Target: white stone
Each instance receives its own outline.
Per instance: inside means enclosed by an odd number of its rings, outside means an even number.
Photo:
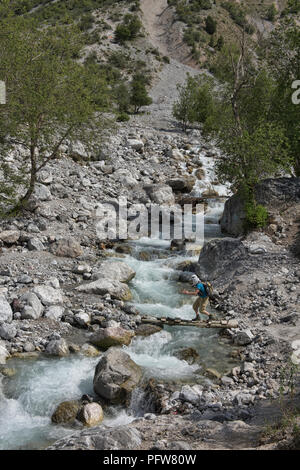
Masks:
[[[47,306],[56,305],[60,305],[63,303],[63,299],[62,292],[58,289],[56,289],[50,286],[36,286],[33,291],[37,296],[39,298],[43,305]]]
[[[40,318],[43,312],[43,306],[40,301],[38,297],[35,293],[31,292],[27,292],[29,293],[24,294],[20,299],[21,302],[25,304],[24,308],[21,313],[23,319],[35,319]]]
[[[50,306],[46,311],[44,315],[44,317],[57,321],[60,321],[64,313],[64,308],[61,306]]]

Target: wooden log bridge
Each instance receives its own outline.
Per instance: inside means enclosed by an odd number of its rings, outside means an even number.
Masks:
[[[186,326],[191,327],[189,326],[200,328],[210,328],[233,329],[238,327],[238,322],[235,320],[210,320],[206,321],[202,320],[198,321],[184,320],[179,318],[175,318],[165,317],[159,318],[148,316],[143,316],[140,321],[145,324],[151,324],[159,326],[169,325],[170,326]]]

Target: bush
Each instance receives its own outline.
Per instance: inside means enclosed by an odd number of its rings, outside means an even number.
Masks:
[[[266,226],[268,219],[268,213],[267,209],[263,206],[254,202],[248,202],[245,204],[246,220],[246,224],[245,228],[248,230],[250,229],[261,228],[265,226]]]
[[[127,25],[123,24],[119,24],[116,28],[115,33],[115,38],[117,42],[122,43],[126,42],[126,41],[131,39],[131,34],[129,29]]]
[[[94,18],[92,14],[88,14],[81,17],[79,24],[79,27],[81,31],[86,31],[92,28],[94,20]]]
[[[119,122],[128,122],[130,119],[129,115],[126,113],[122,113],[118,115],[116,119],[118,123]]]
[[[224,40],[223,36],[220,36],[217,41],[216,47],[218,51],[221,51],[224,45]]]
[[[210,16],[209,15],[206,19],[205,24],[205,29],[208,34],[212,35],[216,32],[217,22]]]
[[[266,19],[269,21],[273,22],[275,19],[277,12],[277,10],[274,4],[272,4],[267,10],[266,15]]]
[[[146,82],[144,76],[140,74],[136,74],[133,78],[131,85],[130,103],[134,108],[134,113],[138,113],[141,107],[144,106],[148,106],[152,103],[152,99],[147,93],[146,86]]]
[[[142,26],[142,24],[140,20],[137,15],[132,15],[128,14],[124,16],[123,23],[122,23],[118,25],[115,31],[115,37],[116,41],[122,43],[128,40],[132,40],[137,37],[138,33],[139,33]]]
[[[117,51],[115,51],[111,53],[108,59],[108,63],[115,67],[119,68],[120,69],[125,69],[127,66],[130,59],[131,58],[123,52]]]
[[[183,37],[184,42],[185,42],[191,47],[193,47],[195,43],[195,42],[199,42],[200,38],[200,32],[190,28],[186,30]]]

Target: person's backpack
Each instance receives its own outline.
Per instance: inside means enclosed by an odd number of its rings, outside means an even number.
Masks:
[[[214,293],[213,295],[213,287],[211,283],[208,281],[204,281],[206,282],[202,282],[205,288],[206,292],[210,298],[213,297]]]

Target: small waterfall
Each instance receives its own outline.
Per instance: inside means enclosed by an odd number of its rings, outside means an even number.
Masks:
[[[153,396],[143,389],[138,386],[133,392],[131,397],[131,401],[129,407],[129,413],[136,417],[141,417],[148,413],[153,413],[157,412],[155,400]]]

